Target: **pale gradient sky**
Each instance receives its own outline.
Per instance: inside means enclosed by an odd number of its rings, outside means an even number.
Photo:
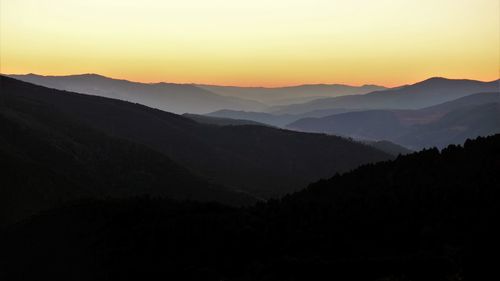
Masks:
[[[174,1],[132,0],[107,1],[102,0],[0,0],[0,73],[34,73],[52,75],[95,73],[113,77],[145,82],[163,81],[185,83],[189,82],[230,85],[273,86],[313,83],[378,84],[389,86],[411,83],[433,76],[487,80],[498,79],[500,70],[500,0],[233,0],[182,0]]]

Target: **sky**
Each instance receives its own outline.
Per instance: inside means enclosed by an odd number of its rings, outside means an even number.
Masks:
[[[157,0],[0,0],[0,73],[9,74],[34,73],[46,75],[61,75],[91,73],[143,82],[168,82],[270,87],[301,84],[338,83],[355,85],[372,84],[391,86],[413,83],[430,77],[465,78],[489,81],[500,78],[500,0],[271,0]]]

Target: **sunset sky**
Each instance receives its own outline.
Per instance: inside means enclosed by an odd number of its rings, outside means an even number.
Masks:
[[[256,86],[275,86],[318,83],[375,84],[390,86],[411,83],[433,76],[487,80],[499,79],[500,66],[500,9],[498,0],[266,0],[182,0],[174,1],[128,0],[111,1],[93,0],[0,0],[0,72],[5,74],[20,73],[34,73],[48,75],[60,75],[84,73],[97,73],[112,77],[144,82],[169,82]]]

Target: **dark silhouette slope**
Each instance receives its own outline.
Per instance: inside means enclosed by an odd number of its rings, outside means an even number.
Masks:
[[[498,235],[497,224],[500,218],[500,135],[466,142],[464,147],[450,146],[441,152],[434,149],[399,157],[395,160],[361,167],[351,172],[312,184],[304,191],[251,208],[237,209],[211,204],[179,203],[166,200],[107,200],[80,202],[47,212],[6,230],[0,240],[5,259],[0,268],[8,280],[44,279],[57,280],[141,280],[159,279],[182,280],[393,280],[433,280],[488,280],[497,275]]]
[[[122,101],[49,89],[8,78],[2,77],[1,84],[4,106],[12,107],[25,100],[48,107],[105,134],[147,146],[165,155],[197,175],[216,183],[264,197],[282,195],[302,187],[307,183],[326,177],[336,172],[348,171],[362,164],[390,159],[391,156],[373,148],[338,137],[315,134],[307,134],[261,126],[220,126],[201,124],[181,116]],[[23,110],[32,110],[30,105]]]
[[[2,79],[2,93],[0,99],[0,156],[2,160],[0,166],[1,187],[0,192],[0,224],[21,218],[45,208],[52,207],[57,203],[79,198],[128,197],[139,195],[164,196],[179,199],[188,199],[206,201],[217,201],[237,205],[256,202],[251,196],[238,193],[205,181],[195,176],[186,169],[179,166],[162,154],[144,146],[121,139],[111,137],[87,126],[72,116],[59,111],[48,103],[21,95],[10,95],[10,90],[4,83],[12,83]]]

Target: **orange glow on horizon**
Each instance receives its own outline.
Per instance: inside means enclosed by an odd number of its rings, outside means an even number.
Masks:
[[[88,74],[98,74],[112,79],[125,80],[132,82],[145,83],[164,83],[187,84],[209,85],[224,86],[247,87],[254,88],[252,87],[270,88],[291,87],[305,85],[330,84],[335,84],[353,86],[374,85],[387,87],[388,88],[414,84],[433,77],[440,77],[448,79],[469,79],[488,82],[500,80],[500,76],[493,76],[484,78],[480,77],[454,77],[438,75],[425,75],[420,78],[396,82],[400,80],[386,81],[379,80],[374,82],[356,81],[328,81],[330,80],[320,81],[315,80],[309,81],[286,81],[280,82],[274,81],[270,83],[263,83],[259,81],[252,82],[247,80],[243,83],[235,81],[227,81],[223,80],[219,81],[213,80],[209,80],[205,81],[201,80],[197,81],[185,80],[177,80],[157,78],[158,79],[151,79],[147,77],[135,76],[128,77],[126,76],[116,76],[99,73],[49,73],[17,72],[1,73],[6,75],[15,74],[33,74],[47,76],[64,76]]]
[[[278,0],[274,1],[258,0],[251,1],[231,0],[185,0],[181,1],[131,0],[110,1],[90,0],[0,0],[0,73],[13,74],[67,75],[85,73],[95,73],[114,78],[147,83],[162,82],[262,87],[273,87],[309,84],[338,84],[355,85],[372,84],[390,87],[413,83],[437,76],[455,79],[495,80],[500,77],[500,8],[498,0]]]

